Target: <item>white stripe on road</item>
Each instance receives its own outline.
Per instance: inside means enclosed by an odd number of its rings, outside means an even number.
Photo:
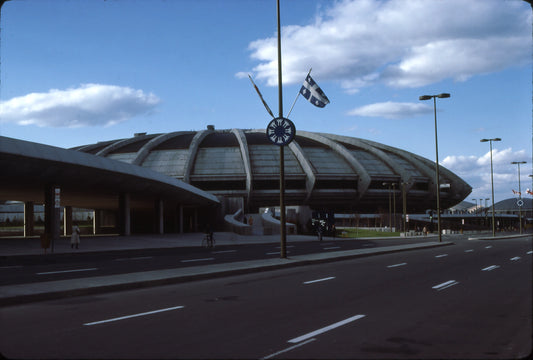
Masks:
[[[80,269],[66,270],[60,271],[42,272],[36,274],[38,275],[47,275],[52,274],[67,273],[76,272],[93,271],[98,270],[98,268],[89,268],[85,269]]]
[[[302,346],[307,344],[311,342],[317,340],[313,338],[301,343],[290,347],[267,356],[261,359],[261,360],[265,359],[270,359],[275,357],[279,355],[287,352]]]
[[[387,268],[392,268],[402,266],[407,265],[407,263],[398,263],[400,264],[396,264],[387,266]]]
[[[331,280],[336,278],[334,277],[328,277],[326,278],[325,278],[314,280],[303,282],[303,284],[310,284],[318,282],[326,281]]]
[[[445,282],[432,287],[434,289],[439,291],[450,287],[458,284],[460,282],[458,282],[454,280],[450,280],[450,281]]]
[[[474,250],[472,249],[467,249],[469,250],[465,250],[465,252],[474,252]]]
[[[482,271],[491,271],[500,267],[501,266],[495,265],[493,265],[482,269]]]
[[[24,266],[19,266],[15,265],[13,266],[6,266],[0,267],[0,269],[12,269],[17,268],[21,268]]]
[[[147,256],[149,257],[141,257],[123,258],[116,259],[113,261],[128,261],[143,260],[150,259],[154,258],[151,256]]]
[[[210,252],[213,254],[217,254],[230,253],[237,252],[237,250],[225,250],[221,251],[216,251]]]
[[[338,246],[333,246],[335,247],[328,247],[322,249],[324,250],[328,250],[339,249],[342,247]]]
[[[182,260],[180,261],[183,263],[192,262],[209,261],[216,260],[213,258],[201,258],[199,259]]]
[[[157,313],[180,309],[184,308],[184,306],[177,306],[175,307],[161,309],[148,312],[141,313],[130,315],[115,318],[99,321],[88,323],[82,324],[85,326],[89,326],[96,325],[104,323],[112,322],[126,319],[143,316],[149,315]]]
[[[514,257],[509,260],[514,261],[521,259],[520,258],[522,257]]]
[[[448,254],[443,254],[435,256],[435,258],[439,258],[448,256]]]
[[[533,251],[529,251],[525,254],[533,254]]]
[[[489,249],[493,247],[490,245],[485,247],[487,249]]]
[[[362,318],[366,316],[364,315],[357,315],[338,322],[320,329],[298,337],[290,340],[287,342],[292,343],[298,343],[305,340],[309,339],[315,336],[334,329],[338,327],[342,326],[346,324]]]

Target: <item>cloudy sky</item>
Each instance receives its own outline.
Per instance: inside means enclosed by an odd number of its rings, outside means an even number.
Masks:
[[[313,0],[281,0],[284,116],[289,111],[308,70],[332,102],[321,110],[300,97],[290,117],[298,129],[339,134],[373,140],[435,160],[435,137],[433,101],[418,101],[420,95],[450,93],[450,99],[437,99],[439,158],[441,164],[459,175],[474,188],[467,200],[490,198],[490,155],[488,143],[480,143],[480,139],[500,137],[503,141],[494,143],[493,159],[496,202],[513,196],[512,189],[518,190],[517,166],[511,161],[528,161],[521,168],[521,189],[532,188],[532,111],[532,13],[530,5],[521,0],[357,0],[349,1]],[[93,0],[11,0],[1,8],[0,67],[0,135],[63,147],[69,147],[131,136],[137,132],[159,133],[180,130],[200,130],[212,123],[217,128],[266,128],[269,117],[248,79],[251,74],[273,112],[278,113],[276,22],[276,0]]]

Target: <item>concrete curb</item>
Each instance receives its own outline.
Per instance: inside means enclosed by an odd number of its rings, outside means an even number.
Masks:
[[[66,280],[5,286],[0,287],[0,306],[9,306],[38,301],[57,299],[68,297],[94,294],[164,285],[236,275],[300,266],[345,260],[355,258],[443,246],[453,245],[453,242],[432,242],[375,248],[312,254],[296,256],[285,259],[278,258],[274,259],[254,260],[212,265],[160,270]]]
[[[524,237],[533,237],[533,235],[531,234],[523,234],[519,235],[515,235],[499,236],[491,237],[493,236],[472,237],[469,237],[468,240],[499,240],[512,239]]]

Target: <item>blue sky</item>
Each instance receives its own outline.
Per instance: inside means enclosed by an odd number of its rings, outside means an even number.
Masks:
[[[282,0],[281,12],[282,28],[284,114],[286,115],[308,71],[332,102],[321,110],[300,97],[290,117],[298,129],[339,134],[373,140],[435,160],[433,101],[418,101],[419,95],[449,92],[452,98],[437,100],[439,163],[459,175],[474,188],[467,200],[490,198],[490,158],[488,143],[480,143],[479,139],[501,137],[503,142],[493,143],[495,201],[513,197],[512,189],[518,190],[517,166],[510,161],[528,161],[521,168],[522,193],[531,188],[532,158],[532,14],[530,5],[520,0],[365,0],[343,1],[317,0]],[[182,130],[201,130],[211,123],[218,129],[241,128],[265,128],[270,119],[246,76],[251,74],[274,113],[278,112],[276,33],[276,1],[268,0],[13,0],[3,4],[0,22],[0,135],[67,148],[106,140],[130,137],[137,132],[158,133]]]

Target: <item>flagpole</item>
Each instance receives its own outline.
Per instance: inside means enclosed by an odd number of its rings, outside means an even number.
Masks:
[[[286,228],[285,205],[285,193],[284,170],[284,146],[279,146],[280,150],[280,258],[287,258],[286,249]],[[278,53],[278,80],[279,102],[279,117],[283,117],[283,108],[282,85],[282,76],[281,53],[281,37],[280,14],[280,0],[277,0],[277,31],[278,39],[277,37]]]
[[[287,118],[289,118],[291,113],[292,113],[292,111],[300,95],[300,90],[299,90],[295,99],[293,103],[287,116]],[[312,71],[312,68],[310,68],[310,69],[307,76],[309,76],[311,71]]]
[[[261,93],[256,85],[253,80],[251,76],[251,75],[248,74],[248,76],[259,97],[268,113],[273,117],[271,118],[275,118],[270,108],[264,99]]]

